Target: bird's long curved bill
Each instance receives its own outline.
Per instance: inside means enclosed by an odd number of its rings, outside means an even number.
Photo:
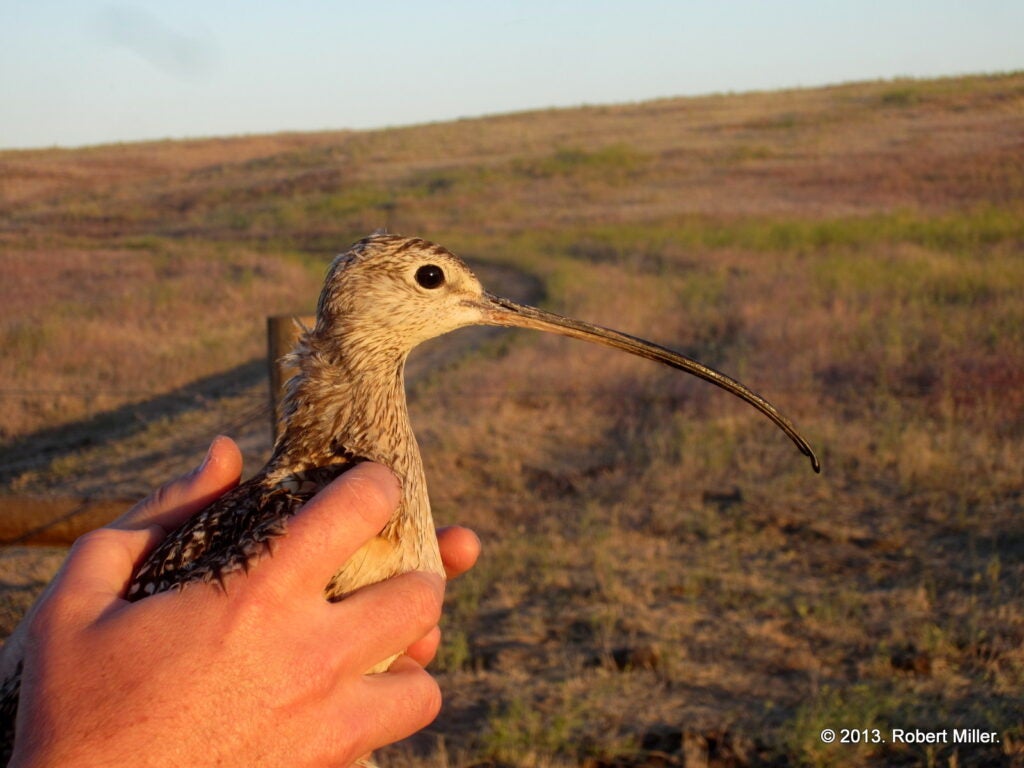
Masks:
[[[810,460],[815,472],[820,472],[820,464],[811,447],[789,420],[764,398],[730,377],[681,354],[639,338],[518,303],[487,293],[481,307],[484,322],[491,325],[536,329],[609,346],[685,371],[720,387],[747,402],[766,416],[781,429]]]

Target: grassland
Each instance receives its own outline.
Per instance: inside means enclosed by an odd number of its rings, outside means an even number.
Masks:
[[[11,489],[58,493],[137,493],[188,465],[216,430],[241,433],[252,463],[265,457],[269,442],[259,369],[264,315],[311,309],[326,260],[350,241],[379,226],[432,238],[473,261],[531,277],[545,306],[679,348],[740,378],[781,406],[820,451],[825,471],[819,478],[768,423],[719,391],[652,365],[566,340],[514,332],[489,337],[416,380],[409,397],[439,521],[470,523],[483,535],[486,556],[475,571],[449,588],[444,647],[437,665],[448,703],[435,727],[381,757],[391,765],[644,765],[979,766],[1024,764],[1024,289],[1024,74],[931,81],[903,81],[528,113],[375,132],[307,134],[0,153],[0,335],[1,478]],[[825,728],[995,729],[995,745],[823,744],[817,735]],[[31,585],[4,597],[13,612],[30,597]]]

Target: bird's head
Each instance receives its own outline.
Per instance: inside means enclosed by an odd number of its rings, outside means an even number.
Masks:
[[[349,359],[349,369],[360,367],[358,358],[373,354],[377,359],[400,360],[414,347],[431,338],[468,325],[514,326],[551,332],[612,347],[688,372],[728,391],[758,409],[784,431],[819,471],[817,457],[789,420],[762,397],[730,377],[674,351],[639,338],[501,298],[485,291],[466,264],[441,246],[419,239],[387,234],[374,234],[358,242],[332,262],[318,305],[317,324],[313,336],[342,350]]]
[[[424,341],[462,327],[482,323],[481,308],[485,294],[479,281],[464,262],[441,246],[420,239],[388,234],[374,234],[356,243],[332,262],[317,307],[317,334],[345,340],[351,348],[373,343],[403,355]]]

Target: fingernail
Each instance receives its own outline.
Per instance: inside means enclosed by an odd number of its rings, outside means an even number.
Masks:
[[[211,461],[213,456],[215,447],[219,441],[223,439],[223,437],[218,435],[211,443],[202,461],[195,470],[196,474],[203,472],[207,467]]]
[[[388,466],[374,462],[365,462],[360,465],[362,471],[370,474],[373,478],[374,483],[384,492],[389,504],[392,509],[397,506],[401,498],[402,488],[401,478]]]

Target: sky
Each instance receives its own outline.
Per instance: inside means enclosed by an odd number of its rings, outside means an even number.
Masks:
[[[539,108],[629,102],[662,97],[823,85],[849,81],[1010,71],[1024,68],[1024,2],[1017,0],[643,0],[613,2],[570,0],[535,2],[348,0],[177,0],[104,2],[100,0],[0,0],[0,148],[75,146],[122,141],[403,125]]]

